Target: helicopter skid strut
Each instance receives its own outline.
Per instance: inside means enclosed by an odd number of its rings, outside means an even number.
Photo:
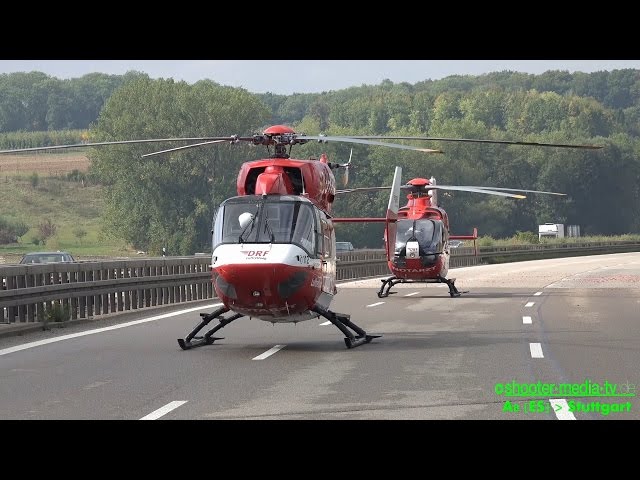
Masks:
[[[369,335],[361,328],[352,322],[351,323],[349,315],[337,313],[330,310],[328,310],[316,305],[312,310],[328,320],[339,329],[345,336],[344,341],[348,349],[354,348],[363,344],[371,342],[372,339],[381,337],[381,335]],[[354,335],[349,329],[350,328],[358,334]]]
[[[225,307],[221,307],[209,314],[201,313],[202,321],[187,335],[186,339],[178,339],[179,346],[184,350],[186,350],[204,345],[208,345],[213,344],[215,340],[220,340],[224,337],[212,337],[213,334],[233,321],[243,316],[242,314],[234,314],[229,317],[221,317],[221,315],[229,311],[229,309]],[[214,318],[219,318],[220,323],[205,333],[203,337],[194,336]]]
[[[467,292],[460,292],[455,286],[455,278],[449,279],[439,276],[433,279],[423,280],[413,280],[401,278],[394,276],[381,280],[382,285],[377,294],[379,298],[384,298],[391,294],[398,293],[389,291],[395,285],[399,283],[446,283],[449,288],[449,293],[451,297],[458,297],[462,294]]]

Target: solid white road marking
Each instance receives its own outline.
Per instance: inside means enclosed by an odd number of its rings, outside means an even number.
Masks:
[[[523,324],[532,324],[532,318],[529,316],[523,316]]]
[[[529,302],[524,306],[527,307],[531,307],[536,303],[534,302]]]
[[[365,306],[368,307],[372,307],[380,305],[386,303],[384,302],[378,302]]]
[[[539,291],[539,292],[534,293],[534,296],[539,296],[544,292]]]
[[[39,346],[84,336],[123,328],[149,322],[171,317],[204,309],[209,309],[223,305],[222,303],[209,305],[182,310],[165,314],[155,316],[143,319],[124,323],[107,327],[100,328],[77,333],[65,335],[49,339],[32,342],[0,350],[0,356],[19,351]]]
[[[534,358],[544,358],[542,350],[541,345],[540,343],[530,343],[530,347],[531,357]]]
[[[556,416],[560,420],[577,420],[573,413],[569,411],[569,407],[565,399],[548,399]]]
[[[274,354],[286,346],[287,345],[277,345],[262,354],[255,357],[251,360],[263,360]]]
[[[414,292],[404,295],[406,297],[412,296],[417,294],[420,292]]]
[[[329,325],[332,323],[329,321],[327,321],[318,325],[323,326]]]
[[[166,405],[143,417],[139,420],[155,420],[165,415],[171,411],[188,402],[186,401],[173,401]]]

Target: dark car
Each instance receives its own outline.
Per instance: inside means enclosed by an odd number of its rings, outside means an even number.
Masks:
[[[62,252],[58,251],[56,252],[33,252],[25,254],[19,263],[22,264],[34,264],[57,263],[64,263],[75,262],[75,260],[71,254],[67,252]]]
[[[38,264],[61,263],[72,263],[76,261],[71,254],[67,252],[55,251],[57,252],[33,252],[25,254],[20,261],[19,264],[33,265]],[[4,291],[7,287],[5,278],[2,281],[2,288]]]

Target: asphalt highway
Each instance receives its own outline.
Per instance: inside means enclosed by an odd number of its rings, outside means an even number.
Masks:
[[[0,419],[211,419],[427,419],[612,420],[640,419],[635,393],[640,380],[640,252],[459,268],[449,271],[463,295],[452,299],[445,285],[396,285],[388,298],[378,299],[379,278],[341,284],[331,307],[334,311],[351,314],[351,320],[369,332],[383,336],[355,349],[346,349],[341,331],[321,318],[295,324],[276,324],[241,318],[218,332],[226,338],[211,345],[183,352],[177,344],[199,320],[199,313],[213,310],[214,301],[199,309],[188,304],[182,311],[147,313],[0,339]]]

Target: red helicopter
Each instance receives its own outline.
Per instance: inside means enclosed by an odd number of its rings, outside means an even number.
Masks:
[[[372,218],[364,219],[352,218],[334,219],[335,222],[386,222],[384,237],[388,266],[393,275],[382,280],[382,286],[377,293],[379,298],[387,297],[392,287],[399,283],[445,283],[449,288],[450,297],[457,297],[462,293],[455,287],[455,278],[446,278],[449,269],[450,251],[450,240],[457,239],[474,241],[479,237],[475,227],[472,235],[451,235],[448,216],[445,210],[438,205],[437,190],[464,191],[522,199],[527,197],[521,193],[535,193],[555,195],[567,195],[562,193],[497,187],[459,186],[437,185],[435,178],[414,178],[401,187],[399,180],[401,173],[400,167],[396,167],[395,183],[390,187],[358,188],[338,191],[337,194],[364,191],[392,189],[386,218]],[[399,208],[399,194],[401,190],[407,191],[407,204]]]
[[[578,148],[602,148],[598,146],[462,139],[438,139],[423,137],[354,137],[309,136],[297,134],[287,126],[275,125],[258,134],[245,137],[237,136],[116,141],[0,151],[6,153],[108,145],[191,140],[197,143],[143,155],[156,155],[193,147],[223,142],[265,145],[269,150],[271,157],[242,163],[237,179],[237,195],[221,202],[214,219],[212,233],[212,281],[223,306],[208,314],[201,314],[201,322],[183,339],[178,339],[179,346],[185,350],[212,343],[221,338],[212,336],[234,320],[246,316],[276,323],[298,322],[323,316],[344,333],[346,347],[351,348],[367,343],[381,335],[369,334],[350,320],[350,315],[331,311],[329,306],[336,293],[336,242],[333,222],[341,220],[332,217],[331,209],[337,192],[333,171],[341,168],[348,172],[350,163],[330,163],[324,153],[317,159],[302,160],[290,158],[291,146],[312,141],[325,142],[334,141],[396,148],[431,153],[442,153],[437,150],[383,142],[379,140],[431,140],[552,146]],[[396,254],[391,248],[397,233],[408,222],[416,226],[422,223],[420,216],[427,212],[439,216],[439,220],[430,224],[439,231],[437,243],[440,253],[449,239],[447,214],[435,204],[427,203],[422,195],[417,195],[404,210],[398,208],[401,170],[397,167],[386,219],[342,219],[342,221],[386,221],[387,252],[392,266]],[[448,265],[448,247],[445,256],[432,254],[444,279]],[[220,322],[201,336],[195,336],[215,318]],[[406,268],[397,263],[397,268],[412,269],[413,261],[423,261],[405,256]],[[416,238],[406,241],[406,251],[420,251],[416,249]]]

